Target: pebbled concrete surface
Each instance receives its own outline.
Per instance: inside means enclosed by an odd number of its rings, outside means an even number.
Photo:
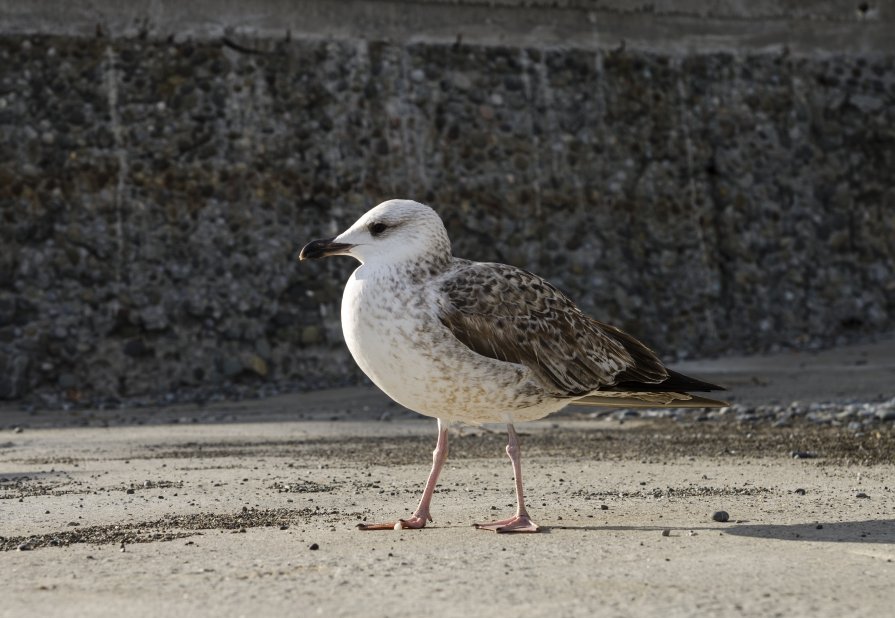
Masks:
[[[768,615],[883,616],[895,601],[895,484],[895,433],[891,422],[863,432],[804,423],[789,427],[684,418],[621,422],[568,413],[523,427],[524,474],[531,515],[547,530],[541,535],[501,536],[472,529],[470,523],[506,515],[513,506],[512,479],[502,432],[468,427],[451,436],[451,454],[433,503],[434,524],[422,531],[359,532],[355,523],[405,516],[417,502],[434,440],[434,422],[408,414],[367,389],[348,389],[266,400],[188,408],[132,411],[132,416],[66,417],[56,413],[28,417],[29,425],[0,433],[0,528],[3,616],[257,616],[262,615],[391,616],[432,615],[613,616]],[[876,389],[891,397],[891,352],[878,345],[806,356],[802,373],[780,369],[797,365],[788,356],[712,363],[714,374],[727,376],[736,400],[756,404],[784,396],[808,401],[833,374],[851,395]],[[718,509],[730,513],[726,524],[711,520]],[[792,451],[812,451],[812,459],[791,458]],[[13,410],[0,410],[3,420],[17,420]]]

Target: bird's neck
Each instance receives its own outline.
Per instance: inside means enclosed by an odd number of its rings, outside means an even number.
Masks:
[[[357,278],[383,279],[395,279],[415,283],[419,283],[436,277],[443,273],[450,265],[452,257],[449,253],[433,253],[420,257],[392,262],[366,261],[356,272]]]

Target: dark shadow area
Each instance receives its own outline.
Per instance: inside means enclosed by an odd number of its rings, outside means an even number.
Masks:
[[[895,431],[854,432],[847,428],[818,425],[802,421],[787,427],[775,427],[759,424],[750,425],[747,432],[737,422],[694,423],[662,418],[635,423],[613,424],[598,421],[566,427],[559,423],[533,430],[521,438],[525,457],[563,457],[591,461],[643,459],[646,452],[652,462],[664,462],[695,457],[716,457],[730,460],[782,458],[792,459],[794,453],[816,454],[818,463],[888,464],[895,460]],[[282,439],[241,439],[237,436],[213,440],[184,440],[180,432],[172,431],[169,439],[154,438],[155,442],[136,445],[116,457],[130,459],[248,457],[269,456],[315,458],[319,461],[345,461],[392,465],[407,464],[427,465],[435,439],[435,422],[429,418],[402,422],[400,431],[405,435],[377,435],[370,427],[343,421],[343,432],[335,422],[328,435]],[[510,467],[503,456],[507,436],[501,431],[452,436],[451,460],[482,458],[500,460]],[[48,453],[29,457],[26,450],[7,452],[6,461],[31,465],[51,465],[62,461]],[[667,487],[642,487],[624,496],[634,498],[652,498],[667,492]],[[613,492],[581,492],[582,497],[601,499]],[[718,488],[707,488],[711,492],[718,493]]]
[[[251,398],[236,400],[201,401],[168,405],[153,404],[67,409],[36,409],[0,401],[0,427],[20,427],[24,429],[58,429],[92,427],[106,428],[182,424],[221,424],[266,422],[404,420],[428,418],[400,406],[380,391],[370,387],[347,387],[320,391],[286,394],[263,398]],[[12,441],[0,446],[12,446]]]
[[[225,389],[213,396],[206,392],[202,397],[170,400],[147,396],[90,405],[86,402],[65,402],[65,408],[43,408],[39,398],[26,402],[0,401],[0,428],[39,429],[43,428],[122,427],[149,425],[319,421],[397,421],[427,418],[397,404],[377,388],[367,385],[285,393],[264,397],[225,396]],[[754,408],[763,405],[787,403],[797,399],[814,402],[861,399],[868,402],[892,398],[892,384],[895,374],[895,334],[889,334],[875,342],[809,352],[788,351],[777,354],[690,361],[674,367],[700,378],[716,382],[728,388],[725,398],[745,407],[732,414],[747,413],[755,420],[778,420],[782,417],[802,418],[806,410],[795,413],[782,407],[772,414],[767,409],[758,414]],[[613,408],[592,408],[571,405],[550,416],[550,420],[604,420],[619,411]],[[700,411],[689,410],[673,415],[680,421],[706,421],[709,417]],[[0,448],[13,446],[13,441],[0,442]],[[642,420],[642,416],[635,415],[622,421]]]
[[[895,544],[895,519],[875,520],[779,525],[736,525],[724,530],[725,534],[791,541],[873,543]]]
[[[24,482],[50,478],[69,478],[68,473],[63,471],[35,471],[13,472],[8,472],[0,468],[0,489],[4,484],[10,484],[18,482]]]
[[[660,532],[668,529],[671,537],[685,535],[692,531],[699,533],[710,533],[717,532],[729,535],[791,541],[836,542],[895,544],[895,519],[841,522],[793,524],[746,524],[711,527],[637,526],[561,525],[542,527],[543,532],[554,530],[609,531],[627,531]]]

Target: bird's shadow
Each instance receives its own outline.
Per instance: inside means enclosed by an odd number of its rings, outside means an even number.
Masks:
[[[715,527],[627,526],[568,525],[542,526],[542,532],[564,530],[607,531],[641,531],[650,533],[669,530],[671,536],[687,535],[690,531],[706,533],[718,532],[730,535],[790,541],[833,542],[895,544],[895,520],[873,520],[792,524],[736,524],[728,526],[719,525]]]

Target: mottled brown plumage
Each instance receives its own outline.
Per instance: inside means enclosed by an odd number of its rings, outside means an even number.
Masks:
[[[516,267],[495,263],[479,263],[455,259],[454,266],[440,285],[443,296],[440,319],[453,335],[476,353],[499,360],[521,364],[531,369],[557,397],[582,397],[596,390],[611,388],[621,382],[629,384],[630,390],[637,391],[636,383],[658,385],[670,375],[653,351],[619,329],[590,318],[559,290],[538,276]]]

